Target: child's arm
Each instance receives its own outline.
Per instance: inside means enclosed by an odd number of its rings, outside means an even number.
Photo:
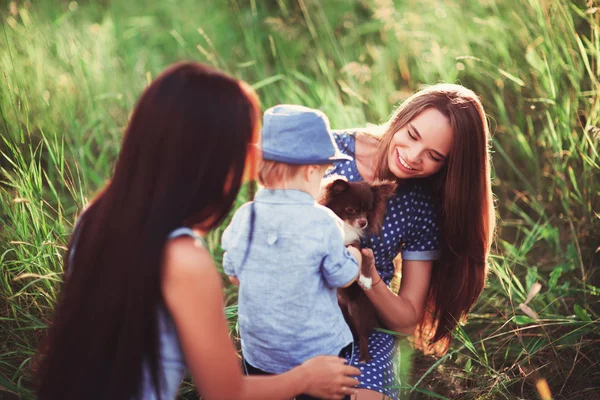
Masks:
[[[221,247],[223,248],[224,252],[222,260],[222,264],[224,272],[228,277],[230,282],[239,287],[239,281],[237,277],[236,267],[237,265],[236,249],[239,239],[238,233],[240,228],[240,219],[243,219],[244,208],[242,205],[242,208],[238,209],[234,215],[231,221],[224,231],[221,237]]]
[[[362,261],[362,255],[359,249],[354,246],[350,245],[351,246],[347,246],[347,248],[351,255],[356,258],[357,261],[359,266],[361,265]],[[360,275],[360,267],[359,270],[355,277],[350,281],[346,284],[340,287],[341,288],[345,288],[349,286],[357,280]]]
[[[353,282],[357,279],[360,270],[359,266],[362,259],[360,252],[355,247],[349,246],[346,248],[343,237],[343,223],[339,218],[332,214],[327,216],[331,219],[323,226],[324,232],[324,258],[322,264],[322,271],[326,281],[330,287],[334,288],[345,287]]]

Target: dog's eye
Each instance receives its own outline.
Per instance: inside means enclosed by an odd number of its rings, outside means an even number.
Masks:
[[[346,213],[351,214],[349,215],[353,215],[356,214],[356,210],[355,209],[350,207],[346,207],[345,209]]]

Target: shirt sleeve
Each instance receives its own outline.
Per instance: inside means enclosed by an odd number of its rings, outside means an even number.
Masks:
[[[410,220],[409,236],[406,240],[402,249],[401,254],[403,260],[430,261],[439,259],[440,255],[440,242],[441,232],[437,222],[437,214],[430,195],[417,192],[413,194],[412,214]]]
[[[349,133],[345,131],[333,131],[332,135],[339,150],[344,154],[350,156],[354,158],[354,152],[350,146],[350,142],[352,139]],[[325,175],[325,178],[336,176],[334,177],[345,176],[350,177],[350,169],[351,161],[345,160],[342,160],[333,162],[333,167],[328,170]],[[351,180],[354,178],[353,176]]]
[[[329,222],[330,229],[326,230],[328,232],[324,240],[326,247],[326,252],[322,264],[322,270],[325,280],[330,287],[335,288],[341,287],[352,281],[359,274],[359,268],[357,260],[353,257],[344,244],[343,235],[343,222],[336,217]]]
[[[222,265],[226,275],[236,277],[237,273],[236,271],[239,266],[240,261],[239,256],[239,245],[240,239],[239,237],[241,228],[240,221],[243,221],[244,208],[240,208],[233,216],[229,224],[224,231],[221,237],[221,246],[224,251]]]

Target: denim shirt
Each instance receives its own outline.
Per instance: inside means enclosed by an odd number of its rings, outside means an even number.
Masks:
[[[222,246],[225,251],[223,265],[226,274],[237,277],[240,282],[238,298],[238,320],[244,357],[252,366],[271,373],[282,373],[317,355],[338,355],[343,348],[352,342],[352,334],[344,319],[338,304],[336,289],[350,282],[358,273],[358,263],[343,245],[343,223],[331,210],[316,203],[308,193],[296,190],[276,190],[260,189],[252,203],[245,204],[237,211],[222,237]],[[251,225],[253,225],[252,241],[249,243]],[[254,223],[250,224],[253,211]]]

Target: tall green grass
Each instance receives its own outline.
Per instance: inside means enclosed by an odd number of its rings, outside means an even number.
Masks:
[[[168,64],[185,58],[206,62],[249,82],[258,91],[264,108],[285,101],[319,108],[327,113],[336,129],[385,121],[395,106],[422,85],[443,81],[462,83],[480,94],[493,129],[494,191],[500,221],[487,287],[466,325],[459,327],[448,355],[437,359],[411,352],[405,342],[402,348],[402,395],[413,398],[513,399],[538,397],[535,383],[545,378],[555,399],[596,398],[599,386],[599,284],[594,272],[600,248],[600,114],[599,95],[600,54],[599,11],[592,2],[533,0],[432,1],[327,1],[323,0],[231,1],[62,2],[42,1],[14,1],[0,8],[0,132],[0,220],[0,390],[29,398],[31,359],[50,316],[60,286],[62,257],[75,217],[110,175],[125,124],[140,92]],[[226,288],[231,320],[235,324],[235,289]],[[216,261],[220,261],[219,229],[209,239]],[[537,281],[543,289],[527,302],[528,293]],[[536,314],[528,315],[518,306],[525,302]],[[192,398],[193,387],[186,385],[181,395]]]

